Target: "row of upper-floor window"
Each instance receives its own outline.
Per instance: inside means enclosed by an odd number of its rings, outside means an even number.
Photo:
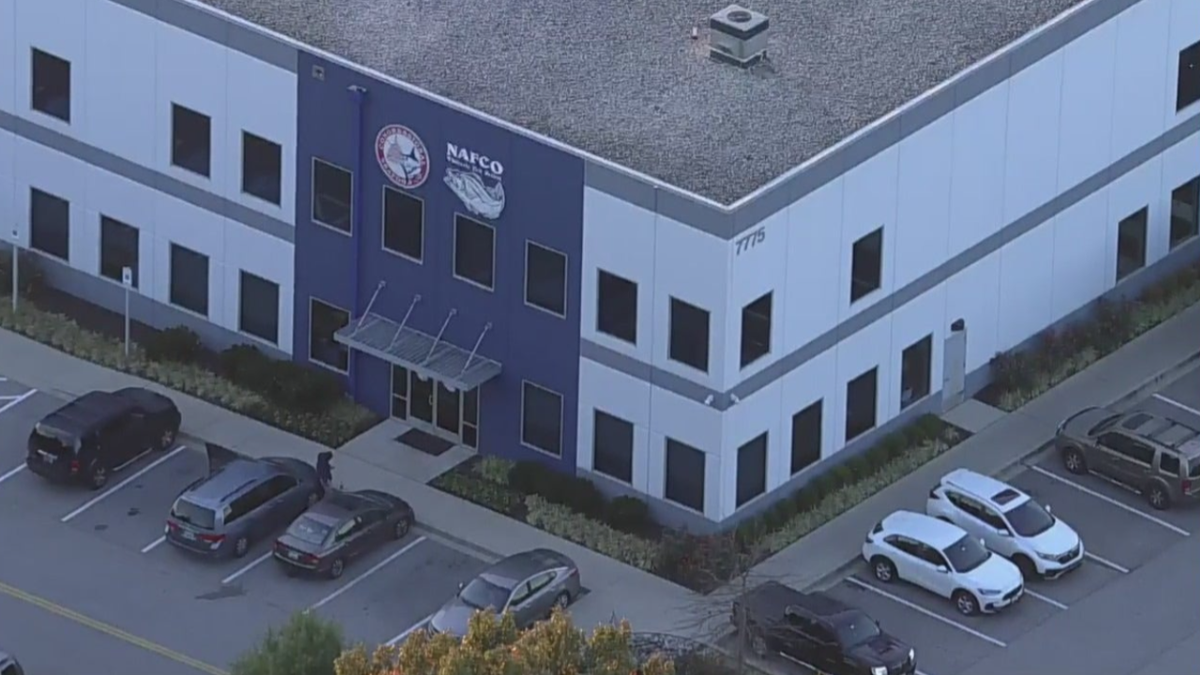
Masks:
[[[71,260],[73,226],[69,200],[36,187],[31,187],[29,198],[29,248],[68,264]],[[167,302],[175,307],[208,319],[210,260],[208,255],[171,241],[169,252],[168,287]],[[101,213],[99,217],[99,273],[101,277],[138,289],[140,285],[140,229],[136,226]],[[274,345],[279,343],[279,312],[280,290],[278,283],[240,269],[238,296],[239,300],[237,329],[244,334]]]
[[[211,114],[172,102],[171,111],[171,137],[170,164],[199,178],[211,179],[213,147]],[[282,197],[282,144],[244,130],[242,134],[241,188],[243,193],[275,206],[280,206]],[[34,47],[31,53],[31,71],[32,88],[30,105],[33,110],[66,124],[71,125],[71,61]]]

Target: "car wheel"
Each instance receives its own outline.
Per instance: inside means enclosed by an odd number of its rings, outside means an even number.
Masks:
[[[1064,466],[1070,473],[1078,475],[1086,474],[1088,472],[1086,459],[1079,448],[1073,446],[1069,446],[1063,450],[1062,457]]]
[[[89,476],[89,484],[92,490],[97,490],[102,489],[107,484],[108,478],[108,472],[105,467],[98,465],[94,465]]]
[[[177,434],[177,429],[167,428],[162,434],[159,440],[159,450],[165,451],[171,448],[174,444]]]
[[[1161,485],[1156,483],[1149,486],[1146,492],[1146,497],[1151,507],[1157,510],[1167,510],[1170,506],[1170,497],[1166,489]]]
[[[871,564],[874,575],[876,579],[884,583],[890,583],[896,580],[898,577],[897,569],[893,562],[884,557],[880,556],[873,559]]]
[[[562,592],[555,598],[554,607],[562,610],[566,610],[570,604],[571,600],[570,594],[567,592]]]
[[[1033,580],[1039,577],[1036,566],[1031,559],[1023,555],[1017,555],[1012,558],[1012,561],[1016,566],[1026,581]]]
[[[952,599],[957,610],[964,616],[973,616],[979,613],[979,604],[975,597],[970,593],[960,589],[953,594]]]
[[[337,579],[341,577],[344,572],[345,564],[341,557],[333,561],[329,569],[328,574],[331,579]]]
[[[243,558],[248,553],[249,545],[248,537],[243,536],[235,539],[233,552],[234,558]]]
[[[399,540],[404,538],[408,534],[411,527],[411,521],[407,518],[402,518],[394,525],[393,535],[394,539]]]
[[[313,492],[308,496],[307,501],[307,508],[311,508],[320,500],[320,496],[317,492]]]

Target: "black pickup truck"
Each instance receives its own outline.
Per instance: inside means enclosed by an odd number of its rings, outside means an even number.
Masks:
[[[877,621],[861,611],[822,593],[804,593],[776,582],[766,582],[748,591],[734,601],[730,620],[751,649],[762,658],[777,654],[817,672],[832,675],[914,675],[916,668],[915,651],[905,643],[883,631]]]

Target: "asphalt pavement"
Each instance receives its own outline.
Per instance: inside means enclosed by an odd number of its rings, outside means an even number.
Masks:
[[[65,401],[7,380],[0,380],[0,497],[0,646],[45,667],[29,668],[31,674],[84,672],[65,657],[55,660],[65,643],[93,656],[90,670],[102,672],[221,673],[239,653],[255,644],[267,628],[281,624],[294,612],[308,610],[338,621],[349,639],[372,645],[393,641],[422,624],[455,590],[493,559],[419,525],[405,538],[355,562],[339,580],[287,577],[270,557],[271,538],[257,543],[243,560],[201,561],[163,542],[164,520],[176,496],[188,485],[208,473],[202,442],[182,437],[179,447],[149,454],[111,478],[104,490],[50,484],[23,468],[26,441],[33,424]],[[78,632],[88,634],[77,643],[69,638]]]
[[[1013,607],[992,616],[962,617],[949,602],[909,584],[879,584],[861,560],[849,563],[844,574],[822,587],[826,592],[873,615],[888,630],[915,647],[921,675],[1011,675],[1015,673],[1054,673],[1058,675],[1169,675],[1195,671],[1200,644],[1200,575],[1196,575],[1196,561],[1200,559],[1200,505],[1181,505],[1166,511],[1153,510],[1142,496],[1094,475],[1076,476],[1066,471],[1057,452],[1045,447],[1001,474],[1001,478],[1035,497],[1080,534],[1088,554],[1082,567],[1057,580],[1028,582],[1026,596]],[[1135,409],[1153,412],[1200,429],[1200,372],[1199,368],[1136,404]],[[769,669],[784,672],[806,672],[799,665],[773,660]],[[924,502],[906,505],[909,510],[924,511]]]

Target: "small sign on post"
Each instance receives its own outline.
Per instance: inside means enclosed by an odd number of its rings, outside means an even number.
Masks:
[[[13,312],[16,313],[18,309],[19,283],[19,231],[15,227],[11,232],[12,260],[11,299]]]
[[[122,268],[122,284],[124,288],[124,354],[127,359],[130,354],[130,297],[133,286],[133,271],[131,267],[126,266]]]

